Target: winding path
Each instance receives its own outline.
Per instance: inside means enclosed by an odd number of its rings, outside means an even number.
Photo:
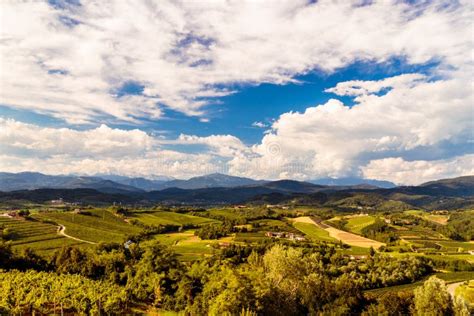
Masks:
[[[457,288],[458,287],[464,283],[465,283],[465,281],[461,281],[461,282],[452,283],[447,285],[447,289],[452,298],[456,297],[455,296],[455,291]]]
[[[93,242],[77,238],[69,235],[65,233],[66,227],[64,225],[60,224],[59,223],[58,230],[58,234],[59,234],[67,238],[69,238],[78,241],[90,244],[98,244],[95,242]]]

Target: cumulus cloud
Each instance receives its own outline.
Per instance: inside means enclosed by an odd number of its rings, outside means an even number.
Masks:
[[[407,183],[423,182],[431,179],[472,173],[473,90],[472,33],[473,5],[471,1],[447,2],[433,1],[413,6],[402,1],[377,1],[363,6],[347,1],[319,1],[311,4],[304,0],[280,2],[231,1],[225,2],[122,1],[106,2],[83,0],[80,5],[53,6],[45,2],[26,3],[7,1],[0,2],[0,70],[0,104],[15,108],[38,112],[74,123],[96,123],[108,119],[127,121],[138,127],[142,119],[159,119],[165,114],[164,107],[208,121],[207,106],[215,99],[234,93],[240,84],[283,83],[295,82],[295,76],[317,69],[328,74],[358,61],[376,63],[385,62],[394,57],[401,58],[408,64],[437,63],[429,72],[403,74],[379,80],[352,80],[338,83],[325,91],[334,94],[333,99],[300,112],[283,113],[272,125],[260,142],[249,147],[233,135],[181,135],[175,139],[158,138],[138,129],[124,130],[102,125],[90,129],[52,128],[5,119],[0,119],[0,168],[6,171],[34,170],[50,173],[114,173],[145,176],[163,174],[180,178],[216,171],[228,171],[233,174],[268,179],[288,178],[307,179],[356,175]],[[354,98],[354,105],[344,104],[340,96]],[[126,89],[129,82],[138,87],[133,93]],[[177,150],[174,145],[185,146],[186,150]],[[252,126],[264,128],[262,121]],[[187,148],[202,146],[197,152]]]
[[[465,175],[474,175],[474,155],[470,154],[445,160],[425,161],[407,161],[401,158],[389,158],[373,160],[366,166],[362,167],[363,175],[368,178],[382,178],[396,183],[403,184],[414,185],[443,178],[448,178],[454,175],[460,176]]]
[[[171,143],[185,144],[188,145],[205,145],[210,148],[213,153],[222,157],[233,157],[242,155],[247,153],[248,154],[250,153],[248,148],[237,137],[230,135],[213,135],[205,137],[201,137],[193,135],[189,135],[181,134],[176,141],[171,141]]]
[[[13,120],[0,118],[0,165],[2,171],[18,172],[23,171],[35,171],[53,174],[65,174],[72,173],[93,175],[99,173],[149,177],[155,175],[167,175],[182,178],[186,178],[199,174],[226,171],[225,158],[234,147],[242,146],[240,142],[231,136],[213,136],[203,139],[197,137],[182,135],[176,140],[165,140],[160,137],[154,137],[140,130],[127,130],[111,128],[105,125],[95,128],[83,130],[76,130],[68,128],[60,128],[42,127]],[[164,148],[169,144],[187,144],[202,143],[207,145],[211,148],[197,153],[181,152]],[[219,149],[220,141],[226,141],[227,145]]]
[[[281,178],[290,175],[304,179],[361,175],[367,175],[379,179],[388,179],[387,173],[376,174],[383,168],[373,168],[369,174],[361,172],[367,164],[385,158],[416,156],[422,156],[424,160],[432,160],[428,153],[430,148],[437,148],[442,151],[441,147],[450,144],[450,149],[460,146],[471,147],[473,123],[472,108],[473,93],[472,84],[466,84],[469,80],[463,77],[434,81],[418,75],[402,75],[379,81],[370,81],[344,82],[329,90],[341,94],[357,95],[356,104],[350,107],[335,99],[331,99],[327,103],[308,108],[303,112],[290,112],[282,115],[273,123],[271,132],[264,136],[261,143],[253,146],[253,150],[260,155],[256,157],[239,157],[230,162],[232,171],[249,175],[262,172],[271,178]],[[397,180],[402,183],[412,181],[407,172]],[[464,174],[466,170],[448,169],[452,171],[451,176]],[[384,94],[380,95],[376,93],[383,88],[391,88]],[[448,151],[443,154],[449,159],[455,154]],[[420,167],[431,165],[429,161],[425,161]],[[440,172],[438,176],[445,176],[447,172]]]
[[[468,1],[449,3],[437,1],[415,6],[399,1],[376,1],[372,4],[360,6],[358,1],[319,1],[310,4],[307,0],[271,2],[241,1],[214,2],[136,1],[101,1],[83,0],[80,5],[52,5],[41,1],[27,2],[2,1],[0,12],[2,23],[0,30],[1,80],[0,103],[11,107],[36,111],[75,123],[96,122],[106,116],[119,120],[138,123],[141,118],[160,118],[163,114],[163,105],[189,115],[206,116],[205,106],[215,98],[235,92],[229,85],[237,83],[258,84],[263,82],[281,84],[294,81],[293,76],[317,69],[330,72],[359,60],[383,62],[394,56],[402,56],[410,63],[422,63],[435,59],[440,60],[443,66],[438,71],[458,67],[471,58],[472,3]],[[140,83],[144,90],[139,95],[131,96],[116,94],[129,81]]]

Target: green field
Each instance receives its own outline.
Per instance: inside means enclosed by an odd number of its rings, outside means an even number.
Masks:
[[[411,291],[417,287],[422,285],[429,277],[429,275],[421,280],[413,283],[394,286],[382,288],[366,291],[366,293],[377,296],[384,294],[388,292]],[[474,279],[474,272],[469,272],[464,271],[460,272],[438,273],[433,274],[439,278],[443,280],[448,284],[453,283]]]
[[[101,209],[103,210],[90,210],[91,215],[76,214],[72,212],[42,212],[35,215],[35,217],[53,221],[66,227],[66,234],[84,240],[92,242],[123,242],[127,235],[135,234],[141,231],[142,229],[126,222],[109,211]]]
[[[284,231],[297,233],[298,231],[292,226],[286,222],[280,220],[270,219],[262,219],[260,220],[256,220],[249,222],[253,225],[253,230],[256,230],[264,232],[271,231]]]
[[[213,223],[219,222],[213,219],[172,212],[161,211],[154,212],[136,212],[131,215],[132,218],[135,218],[145,224],[150,225],[199,225]]]
[[[356,234],[361,234],[363,229],[368,226],[374,223],[375,223],[376,218],[368,215],[369,216],[359,216],[353,217],[348,219],[348,223],[344,226],[350,231]]]
[[[219,240],[202,240],[195,236],[193,230],[187,230],[185,231],[176,233],[160,234],[155,236],[153,240],[157,240],[162,244],[170,246],[179,256],[181,261],[189,261],[198,259],[211,254],[215,251],[212,245],[217,244],[223,240],[228,241],[232,240],[232,237],[226,237]]]
[[[472,243],[467,242],[451,241],[438,241],[440,242],[435,242],[445,248],[455,248],[459,249],[460,248],[463,250],[474,250],[474,244]]]
[[[209,214],[213,216],[217,216],[232,220],[235,220],[240,218],[240,215],[235,212],[233,212],[233,209],[210,209],[208,212]]]
[[[331,237],[327,231],[323,229],[318,227],[314,224],[299,222],[294,222],[293,226],[302,232],[308,237],[314,240],[319,241],[333,242],[337,242],[337,240]]]
[[[30,248],[38,252],[38,253],[47,255],[64,246],[85,246],[86,244],[67,238],[58,234],[58,227],[52,224],[44,223],[34,220],[15,219],[6,217],[0,217],[0,227],[7,228],[11,231],[13,238],[10,242],[13,248],[14,249],[21,250],[26,248]]]

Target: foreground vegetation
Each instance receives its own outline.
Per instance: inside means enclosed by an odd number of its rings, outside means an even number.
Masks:
[[[412,212],[359,214],[336,213],[328,209],[261,207],[217,208],[213,209],[177,208],[130,209],[118,207],[50,211],[38,210],[1,216],[0,267],[0,314],[57,314],[72,313],[93,314],[136,313],[172,311],[195,315],[307,315],[407,315],[468,315],[467,309],[472,308],[472,283],[461,283],[474,278],[474,265],[468,252],[474,248],[467,240],[470,230],[471,213],[455,212],[442,224],[429,219],[430,214]],[[330,236],[332,229],[353,236],[369,238],[385,244],[378,249],[346,245],[344,240]],[[449,295],[445,284],[457,284],[453,297]],[[454,226],[461,238],[452,238],[451,230]],[[64,242],[56,244],[55,237]]]

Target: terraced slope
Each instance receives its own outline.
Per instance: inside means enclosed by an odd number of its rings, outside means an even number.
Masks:
[[[116,216],[110,212],[105,210],[91,210],[90,215],[76,214],[72,212],[47,212],[39,213],[36,217],[50,220],[65,226],[67,234],[73,237],[91,242],[123,242],[127,235],[135,234],[141,231],[143,229],[128,223],[123,219]]]
[[[368,215],[366,216],[355,216],[348,219],[348,223],[345,225],[346,229],[347,229],[352,232],[357,234],[361,234],[363,229],[368,226],[374,223],[375,223],[375,217]]]
[[[22,250],[20,249],[30,248],[41,254],[49,254],[64,246],[69,246],[73,245],[78,246],[84,246],[83,243],[70,239],[58,234],[58,226],[51,224],[41,222],[37,220],[29,220],[12,218],[4,216],[0,216],[0,226],[3,228],[8,228],[11,232],[12,238],[11,243],[14,249]]]

